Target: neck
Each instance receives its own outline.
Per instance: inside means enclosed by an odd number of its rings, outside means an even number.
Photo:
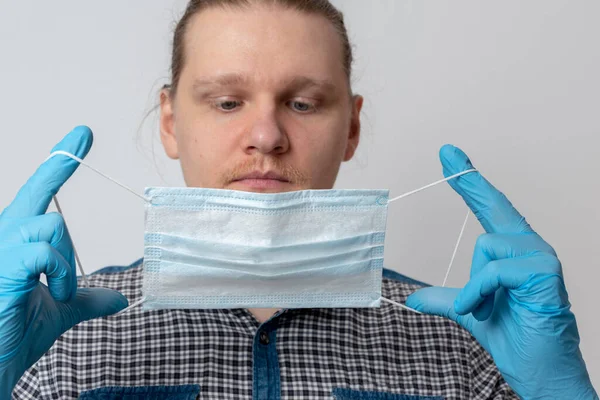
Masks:
[[[280,309],[274,308],[252,308],[248,309],[258,321],[261,324],[265,322],[273,316]]]

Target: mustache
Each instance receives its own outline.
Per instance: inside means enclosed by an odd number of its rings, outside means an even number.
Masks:
[[[221,180],[227,184],[255,171],[271,171],[281,176],[291,184],[302,185],[309,181],[309,176],[297,168],[277,158],[265,158],[261,159],[250,159],[239,164],[224,173]]]

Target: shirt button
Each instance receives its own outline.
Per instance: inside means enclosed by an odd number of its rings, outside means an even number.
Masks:
[[[260,334],[260,343],[264,345],[268,345],[269,343],[269,339],[268,335],[265,331],[261,331]]]

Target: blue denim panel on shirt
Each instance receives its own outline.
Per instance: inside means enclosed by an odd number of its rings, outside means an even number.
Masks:
[[[276,316],[281,312],[277,312],[273,317],[261,324],[255,334],[253,342],[253,400],[279,400],[281,397],[281,374],[279,366],[277,348],[276,342],[277,338],[278,318]],[[260,338],[262,331],[268,336],[268,343],[262,343]]]
[[[128,387],[103,387],[87,391],[81,393],[80,399],[89,400],[196,400],[200,392],[200,385],[181,385],[179,386],[150,386]]]
[[[339,400],[444,400],[444,397],[434,396],[424,396],[416,395],[396,394],[383,392],[365,391],[347,389],[335,388],[332,392],[334,399]]]

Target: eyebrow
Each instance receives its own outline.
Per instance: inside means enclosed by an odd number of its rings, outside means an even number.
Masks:
[[[216,87],[239,86],[248,85],[252,80],[247,76],[235,73],[229,73],[211,77],[201,78],[195,80],[192,86],[193,91],[200,91],[207,87]],[[293,90],[297,90],[315,87],[327,90],[334,91],[338,88],[336,86],[332,81],[325,79],[318,79],[305,76],[294,76],[280,82],[289,89]]]

